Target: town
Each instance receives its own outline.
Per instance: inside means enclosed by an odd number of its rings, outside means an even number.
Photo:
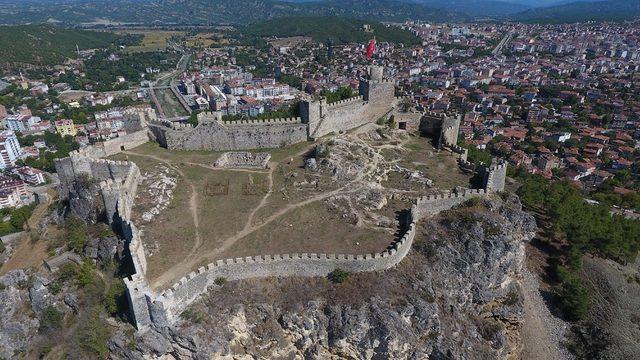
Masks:
[[[458,295],[470,303],[499,303],[508,312],[486,316],[486,308],[473,308],[474,321],[447,318],[442,311],[433,310],[439,322],[419,335],[426,349],[451,330],[449,321],[461,321],[481,334],[468,345],[482,347],[484,357],[504,357],[532,350],[508,327],[513,305],[539,308],[544,336],[554,337],[550,358],[586,358],[584,347],[562,348],[565,337],[578,344],[572,323],[587,324],[598,305],[581,271],[593,271],[591,255],[608,259],[635,287],[639,275],[632,270],[639,247],[640,181],[637,162],[640,145],[640,22],[549,24],[506,22],[385,22],[354,20],[349,36],[313,31],[284,34],[279,22],[248,26],[138,28],[125,25],[95,27],[107,43],[82,49],[76,44],[62,61],[36,49],[35,58],[55,58],[36,67],[17,60],[4,66],[0,80],[0,199],[1,275],[43,266],[56,281],[33,275],[43,300],[100,275],[104,294],[86,304],[112,303],[107,315],[96,311],[91,319],[118,318],[128,325],[113,325],[115,333],[149,342],[148,334],[178,325],[197,327],[218,297],[231,304],[225,287],[232,287],[241,295],[266,278],[326,278],[318,287],[349,285],[349,277],[360,276],[365,288],[376,288],[372,273],[402,280],[408,266],[455,257],[453,249],[436,250],[448,230],[461,239],[476,234],[488,259],[466,259],[467,264],[498,264],[504,272],[473,284],[490,289],[486,294]],[[204,347],[212,357],[233,354],[237,349],[177,345],[176,334],[167,350],[153,350],[155,355],[193,358]],[[106,341],[110,334],[103,334],[102,347],[83,350],[103,358],[117,347],[115,358],[135,356],[122,339]],[[55,305],[32,306],[35,314],[63,317],[60,307],[79,315],[78,301],[66,296]],[[561,321],[546,307],[540,293],[544,287],[564,314]],[[509,233],[497,225],[512,227],[522,246],[512,239],[505,245],[486,245]],[[29,346],[17,338],[31,332],[26,324],[8,340],[15,350]],[[427,290],[430,303],[458,307]],[[405,358],[407,353],[394,349],[380,356]],[[38,338],[43,357],[54,346]],[[472,278],[472,270],[456,268],[460,278]],[[459,229],[480,218],[483,225]],[[466,350],[455,350],[453,357],[465,357]],[[308,24],[330,20],[305,18]],[[292,291],[296,284],[277,285]]]

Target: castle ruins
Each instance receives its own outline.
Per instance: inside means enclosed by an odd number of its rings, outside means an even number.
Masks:
[[[55,166],[60,178],[60,198],[68,201],[72,211],[87,211],[88,204],[96,205],[106,220],[125,239],[133,272],[124,279],[132,318],[138,330],[144,330],[155,324],[161,326],[173,323],[185,308],[210,289],[218,286],[218,279],[234,280],[278,276],[324,276],[339,268],[349,272],[380,271],[394,267],[407,255],[414,239],[418,220],[451,208],[474,197],[482,197],[505,189],[506,163],[474,167],[466,161],[466,150],[457,146],[457,134],[460,118],[431,114],[419,114],[418,121],[426,127],[439,128],[439,144],[460,155],[459,164],[480,175],[483,181],[483,188],[445,195],[424,197],[416,200],[411,208],[408,221],[404,224],[402,235],[387,248],[375,253],[363,254],[328,254],[300,253],[261,255],[215,261],[188,274],[160,294],[150,287],[145,275],[147,267],[140,233],[130,218],[140,178],[140,171],[135,163],[100,159],[149,141],[149,135],[167,148],[230,150],[278,147],[320,137],[333,132],[345,131],[391,114],[397,100],[393,95],[393,83],[383,79],[381,68],[372,67],[370,79],[361,83],[360,96],[328,105],[322,100],[303,103],[302,119],[284,119],[222,123],[218,115],[204,114],[199,126],[150,124],[149,131],[141,131],[72,153],[67,158],[55,160]],[[231,152],[224,155],[216,166],[248,166],[258,168],[267,167],[269,155]],[[82,191],[89,183],[96,189],[92,200]]]

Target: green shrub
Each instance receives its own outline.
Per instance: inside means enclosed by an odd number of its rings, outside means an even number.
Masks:
[[[62,283],[63,283],[70,279],[75,278],[76,275],[78,271],[78,266],[74,263],[70,262],[61,266],[59,272],[58,276],[58,280]]]
[[[432,243],[422,240],[414,242],[414,248],[420,253],[421,253],[427,257],[427,259],[433,259],[437,254],[437,252],[435,248]]]
[[[576,275],[565,270],[560,270],[559,273],[561,281],[557,294],[560,300],[560,305],[563,311],[569,320],[576,321],[583,319],[588,312],[591,302],[591,296],[588,288],[584,286],[581,278]]]
[[[107,312],[113,316],[123,312],[126,307],[127,302],[126,297],[126,288],[123,280],[119,278],[115,278],[110,285],[105,295],[104,305]]]
[[[55,295],[61,292],[61,286],[59,282],[55,281],[54,281],[49,285],[49,289],[51,293]]]
[[[89,236],[86,224],[80,219],[76,217],[70,217],[66,219],[64,227],[65,233],[65,237],[67,240],[67,245],[69,249],[74,251],[77,253],[82,253],[84,246],[88,240]]]
[[[181,318],[190,322],[196,324],[200,323],[204,321],[204,316],[199,311],[191,309],[185,309],[180,315]]]
[[[503,302],[504,305],[510,306],[514,305],[518,302],[520,297],[519,296],[518,291],[515,289],[511,289],[505,298]]]
[[[52,351],[53,347],[51,344],[47,344],[43,346],[41,350],[41,356],[43,357],[48,354]]]
[[[51,330],[58,329],[62,327],[63,319],[63,314],[56,309],[56,308],[52,306],[47,306],[43,311],[41,315],[40,323],[41,329],[47,330]]]
[[[227,279],[224,277],[218,277],[214,280],[214,284],[219,285],[217,286],[222,286],[226,284],[227,283]]]
[[[93,284],[97,281],[98,276],[93,265],[89,261],[85,261],[80,267],[76,275],[76,281],[79,287],[84,287]]]
[[[479,319],[477,322],[477,330],[483,339],[488,341],[495,340],[496,337],[503,328],[503,326],[498,321],[493,319],[488,318],[486,319]]]
[[[94,354],[100,358],[106,358],[109,353],[108,342],[111,336],[111,332],[109,326],[102,321],[98,309],[93,309],[85,321],[81,322],[77,334],[80,345],[84,350]]]
[[[472,197],[464,202],[463,206],[468,207],[478,207],[480,204],[481,206],[482,201],[480,197]]]
[[[331,282],[336,283],[342,283],[347,280],[349,276],[348,272],[339,268],[337,268],[328,274],[328,277]]]

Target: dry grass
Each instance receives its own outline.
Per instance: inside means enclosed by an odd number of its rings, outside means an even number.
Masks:
[[[5,274],[12,270],[19,269],[38,268],[42,265],[44,260],[48,258],[46,241],[42,241],[32,242],[28,233],[25,233],[11,257],[0,267],[0,276]]]
[[[393,236],[388,232],[381,230],[354,226],[343,220],[340,215],[334,212],[330,212],[324,202],[314,202],[291,211],[267,225],[258,231],[240,240],[230,249],[222,254],[222,258],[228,258],[241,256],[267,254],[298,253],[332,253],[359,254],[379,252],[385,249],[393,240]]]
[[[186,42],[187,46],[192,47],[204,47],[204,48],[208,47],[226,45],[230,42],[226,39],[224,39],[222,34],[218,33],[200,33],[193,36],[187,37]]]
[[[429,179],[433,180],[435,186],[442,189],[451,189],[457,186],[470,187],[469,181],[471,176],[462,172],[459,168],[457,161],[458,155],[445,151],[439,151],[430,144],[429,139],[418,137],[411,137],[408,142],[403,145],[405,151],[389,150],[384,150],[383,154],[385,158],[396,157],[400,159],[400,165],[409,169],[418,170],[422,171]]]
[[[198,196],[198,211],[200,222],[199,230],[203,240],[202,250],[215,250],[222,240],[232,236],[243,228],[247,221],[250,213],[258,204],[267,191],[268,187],[266,174],[225,171],[214,171],[192,166],[188,166],[183,170],[196,187]],[[228,185],[228,195],[214,195],[211,191],[207,191],[207,186]]]
[[[168,267],[183,260],[190,251],[195,243],[195,230],[194,223],[189,211],[189,201],[191,194],[190,187],[185,185],[184,179],[180,179],[174,193],[173,199],[167,208],[154,218],[152,222],[143,226],[142,240],[146,248],[152,251],[147,257],[148,270],[147,274],[149,278],[153,278],[164,272]],[[138,202],[134,208],[134,219],[145,204]]]
[[[124,30],[120,31],[117,31],[118,34],[133,34],[144,35],[140,45],[127,47],[127,52],[146,52],[161,51],[167,49],[167,42],[171,37],[176,36],[184,35],[184,32],[176,31],[167,31],[145,30]]]

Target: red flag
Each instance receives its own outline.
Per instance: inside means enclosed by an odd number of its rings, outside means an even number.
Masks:
[[[371,39],[367,47],[365,55],[366,55],[367,59],[371,59],[375,51],[376,42],[375,37]]]

